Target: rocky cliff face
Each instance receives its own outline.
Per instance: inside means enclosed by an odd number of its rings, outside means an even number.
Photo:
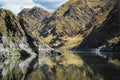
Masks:
[[[9,10],[0,9],[0,56],[2,57],[6,57],[18,55],[22,54],[24,51],[24,53],[28,53],[32,55],[36,55],[35,54],[31,48],[30,47],[28,41],[27,43],[27,39],[23,30],[19,23],[19,21],[12,12],[8,11]]]
[[[1,46],[0,51],[0,53],[1,57],[5,57],[17,55],[21,55],[19,54],[23,51],[27,53],[28,52],[30,54],[35,54],[29,46],[29,45],[26,40],[27,40],[27,39],[23,30],[19,23],[18,19],[17,19],[13,13],[7,10],[0,9],[0,48]]]
[[[19,20],[11,11],[3,9],[0,9],[0,57],[7,57],[19,55],[20,56],[26,56],[35,55],[40,53],[40,50],[47,50],[45,51],[54,50],[48,47],[44,46],[43,46],[37,38],[32,36],[32,35],[26,27],[27,27],[29,26],[24,23],[28,23],[23,20]]]
[[[39,31],[40,33],[40,37],[41,35],[44,42],[45,43],[51,46],[51,47],[63,49],[75,49],[79,50],[81,48],[95,48],[108,43],[110,42],[114,43],[114,42],[116,39],[111,40],[112,38],[117,37],[117,44],[120,41],[119,36],[120,29],[118,28],[120,27],[119,22],[119,4],[120,6],[119,0],[80,0],[70,0],[65,4],[63,5],[54,12],[51,17],[48,18],[48,20],[46,20],[46,24],[41,27],[43,28]]]
[[[34,7],[30,9],[23,9],[18,15],[19,22],[23,29],[25,33],[25,37],[26,36],[28,40],[26,41],[28,42],[30,46],[34,51],[34,53],[35,51],[38,55],[40,51],[38,51],[42,49],[43,50],[53,49],[47,46],[42,43],[41,44],[41,39],[36,35],[38,35],[38,31],[41,25],[44,24],[44,21],[42,21],[50,15],[50,13],[39,7],[35,7],[37,6]]]

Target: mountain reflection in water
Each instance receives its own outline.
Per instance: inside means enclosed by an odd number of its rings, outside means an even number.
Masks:
[[[119,53],[114,53],[112,56],[112,53],[107,53],[106,55],[111,57],[105,58],[104,58],[100,56],[94,55],[96,54],[86,53],[66,52],[61,56],[57,56],[50,58],[52,57],[46,56],[38,56],[40,57],[33,56],[26,58],[16,58],[18,57],[7,59],[0,59],[0,80],[120,80],[120,62],[119,60],[120,58],[119,55],[120,57]],[[119,59],[117,59],[115,58],[119,58]]]

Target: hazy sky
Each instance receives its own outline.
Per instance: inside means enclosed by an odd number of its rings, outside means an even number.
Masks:
[[[0,8],[3,8],[8,9],[15,13],[16,14],[20,12],[23,8],[32,8],[34,6],[38,6],[43,8],[49,11],[53,11],[59,7],[59,6],[68,1],[69,0],[0,0]]]

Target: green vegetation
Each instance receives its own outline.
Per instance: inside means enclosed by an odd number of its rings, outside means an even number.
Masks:
[[[109,44],[118,44],[120,41],[120,36],[116,36],[118,37],[115,37],[109,40],[108,41]]]
[[[3,44],[3,45],[5,48],[10,47],[8,43],[6,42],[4,43]]]
[[[12,47],[11,49],[9,44],[5,42],[4,44],[3,42],[3,46],[6,47],[4,48],[10,51],[12,51]]]
[[[19,38],[18,40],[18,37],[14,36],[12,37],[8,37],[8,40],[12,40],[14,42],[18,42]]]
[[[1,26],[1,23],[0,26],[0,32],[3,33],[5,32],[5,27]]]
[[[116,59],[110,59],[108,62],[112,64],[118,68],[119,70],[120,68],[120,61]]]
[[[40,70],[33,72],[27,77],[27,80],[47,80],[47,77],[46,79],[47,75],[46,77],[45,74]]]
[[[19,21],[22,27],[29,27],[29,25],[26,20],[22,17],[21,18],[20,16]]]

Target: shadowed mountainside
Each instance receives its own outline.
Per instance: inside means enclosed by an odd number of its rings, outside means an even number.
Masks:
[[[120,0],[114,7],[113,9],[109,14],[106,19],[98,28],[94,28],[90,34],[80,43],[79,47],[77,46],[78,51],[79,49],[80,48],[94,48],[107,44],[105,45],[109,48],[112,47],[114,49],[120,50],[120,8],[119,4],[120,6]]]
[[[69,1],[56,10],[49,18],[45,19],[46,22],[47,23],[42,25],[39,31],[40,35],[40,37],[44,43],[54,48],[59,48],[63,50],[70,49],[75,49],[80,50],[81,46],[83,48],[95,48],[101,46],[105,44],[111,40],[114,42],[112,43],[116,42],[116,39],[114,40],[111,39],[117,37],[118,39],[117,38],[118,43],[120,41],[119,36],[120,35],[119,32],[120,31],[119,26],[120,28],[119,21],[119,0],[105,0],[107,1],[99,0],[69,0]]]

